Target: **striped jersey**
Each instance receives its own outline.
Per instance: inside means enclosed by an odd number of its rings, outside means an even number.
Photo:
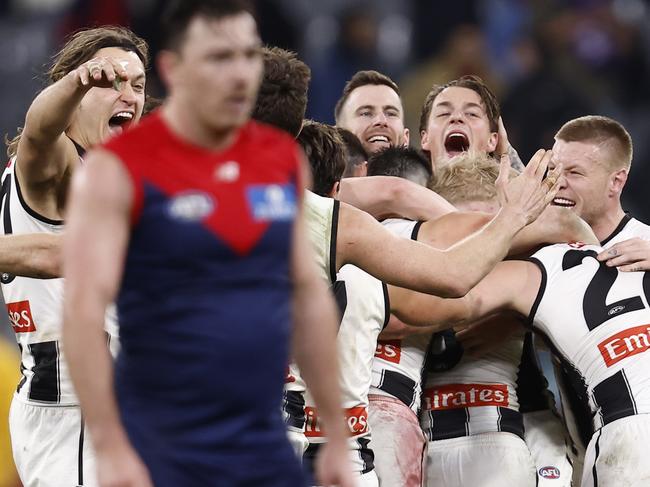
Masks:
[[[21,378],[17,388],[17,396],[20,400],[33,404],[56,406],[78,405],[66,362],[63,357],[62,330],[63,279],[32,279],[3,273],[0,278],[10,323],[14,331],[21,353]],[[46,218],[30,208],[24,199],[16,172],[16,161],[14,157],[7,166],[2,177],[0,217],[3,235],[42,233],[61,234],[64,229],[63,221]],[[106,315],[109,340],[117,341],[117,329],[114,312]]]
[[[650,412],[650,377],[647,373],[650,361],[650,328],[650,272],[622,272],[598,262],[596,255],[603,249],[599,246],[576,244],[558,244],[541,249],[530,258],[542,270],[542,280],[539,293],[529,316],[534,330],[541,334],[560,362],[570,386],[589,413],[594,431],[617,419],[630,415]]]
[[[420,406],[421,392],[421,380],[427,348],[430,340],[430,335],[415,334],[400,340],[382,340],[378,341],[373,364],[371,394],[384,395],[399,399],[417,414]],[[422,222],[418,222],[404,219],[388,219],[381,222],[388,230],[401,237],[417,240],[417,234]]]

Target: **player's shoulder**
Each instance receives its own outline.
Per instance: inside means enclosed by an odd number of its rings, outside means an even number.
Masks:
[[[643,239],[650,240],[650,225],[647,224],[637,219],[632,217],[626,226],[624,231],[630,239],[631,238],[637,237]]]
[[[540,262],[546,265],[562,262],[559,259],[571,251],[577,251],[584,252],[586,256],[589,254],[593,255],[602,251],[602,247],[598,245],[588,244],[580,242],[572,242],[568,243],[559,243],[545,246],[540,249],[531,256],[531,260]]]

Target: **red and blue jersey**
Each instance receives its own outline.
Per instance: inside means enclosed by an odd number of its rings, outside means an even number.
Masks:
[[[293,486],[302,484],[300,469],[287,442],[280,409],[290,333],[292,284],[289,276],[292,230],[299,197],[299,151],[289,135],[252,121],[241,128],[230,148],[216,152],[192,145],[172,133],[159,113],[154,114],[130,131],[110,141],[104,148],[117,156],[128,171],[134,190],[132,225],[122,284],[117,301],[122,349],[116,363],[116,388],[121,414],[131,441],[147,463],[157,486],[204,485],[242,486],[246,485]]]

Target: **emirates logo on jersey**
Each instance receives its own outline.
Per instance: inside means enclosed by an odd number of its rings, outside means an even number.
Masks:
[[[451,384],[438,387],[428,388],[424,391],[424,401],[426,409],[431,410],[443,410],[482,406],[498,406],[505,407],[509,405],[509,396],[506,384]]]
[[[7,303],[8,316],[12,327],[15,333],[27,333],[36,331],[36,327],[32,315],[30,305],[28,300],[16,302]]]
[[[344,409],[346,423],[347,423],[349,434],[352,437],[364,434],[368,432],[368,412],[366,407],[361,406]],[[326,435],[322,427],[321,421],[316,408],[308,406],[304,407],[306,419],[305,436],[309,438],[314,438],[323,437]]]
[[[399,364],[401,357],[401,340],[387,340],[385,341],[378,341],[375,354],[375,357],[392,363]]]
[[[628,357],[647,351],[650,347],[650,324],[648,324],[627,329],[612,336],[604,340],[598,344],[598,348],[604,360],[607,367],[609,367]]]

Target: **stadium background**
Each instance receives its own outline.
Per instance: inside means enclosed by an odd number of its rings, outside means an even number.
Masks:
[[[624,208],[643,221],[650,222],[650,205],[644,192],[650,180],[650,3],[646,0],[456,0],[449,2],[429,0],[256,0],[263,42],[297,51],[312,69],[308,117],[333,123],[333,108],[345,82],[359,69],[376,69],[392,76],[400,85],[413,145],[418,145],[417,125],[421,103],[431,84],[444,82],[469,73],[481,75],[495,91],[502,105],[503,116],[511,141],[525,161],[540,147],[550,148],[555,131],[568,119],[585,114],[603,114],[621,121],[633,136],[635,154],[631,173],[623,197]],[[127,25],[150,42],[154,54],[159,45],[157,19],[165,0],[0,0],[0,74],[1,86],[0,134],[14,134],[35,94],[43,87],[45,66],[66,35],[81,27],[105,24]],[[153,70],[147,82],[150,95],[165,95]],[[3,312],[0,335],[13,340]],[[8,452],[8,443],[0,444],[0,470]],[[14,380],[0,371],[0,386],[6,386]],[[14,482],[5,485],[0,472],[0,487],[15,487]],[[5,422],[5,413],[0,412],[0,421]]]

